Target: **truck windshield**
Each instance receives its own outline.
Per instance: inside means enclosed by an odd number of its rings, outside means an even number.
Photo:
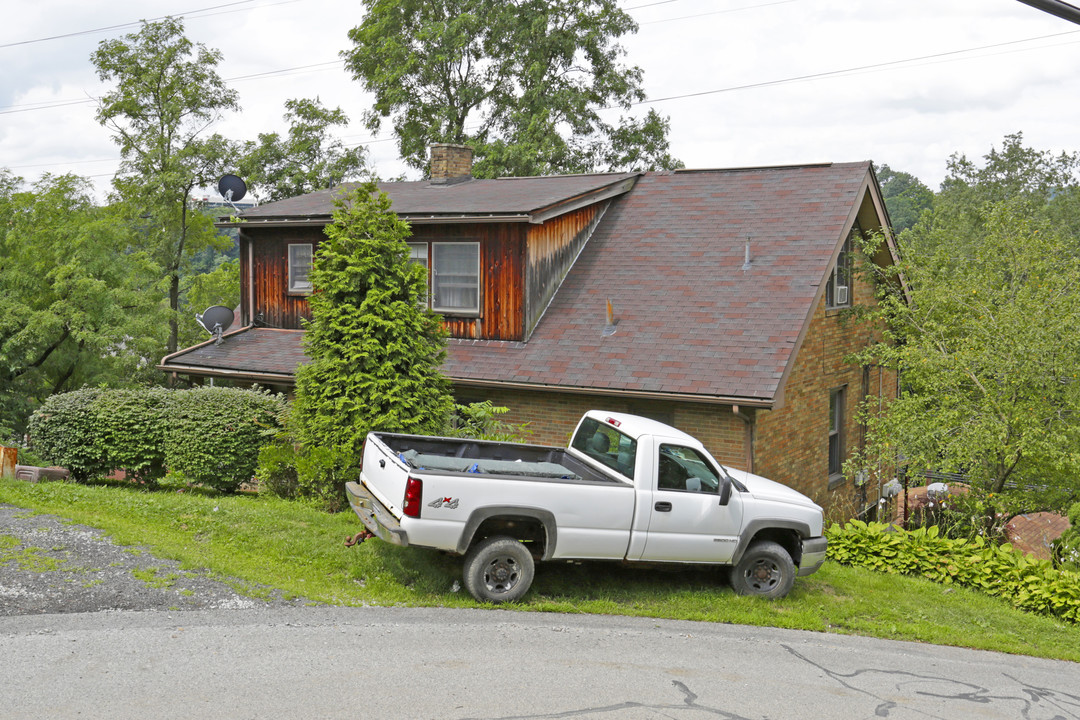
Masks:
[[[591,418],[584,418],[571,444],[572,447],[632,480],[634,476],[636,456],[636,441],[610,425]]]

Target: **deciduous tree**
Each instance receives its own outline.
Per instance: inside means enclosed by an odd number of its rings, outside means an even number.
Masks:
[[[385,119],[391,119],[401,155],[413,168],[424,169],[427,146],[434,142],[468,144],[475,152],[474,174],[479,177],[666,168],[681,166],[668,152],[668,120],[652,110],[642,119],[622,115],[617,123],[605,119],[604,108],[627,110],[644,99],[641,69],[623,64],[625,52],[618,40],[637,29],[635,21],[612,0],[363,0],[367,12],[363,23],[349,32],[353,47],[343,53],[349,72],[376,96],[374,107],[365,117],[368,128],[378,130]]]
[[[147,376],[159,351],[162,337],[160,269],[146,254],[132,247],[135,238],[111,208],[96,206],[88,181],[74,176],[45,176],[29,189],[9,174],[0,173],[0,427],[6,432],[21,431],[31,410],[51,394],[80,387],[83,383],[122,385]]]
[[[915,176],[905,172],[894,170],[887,164],[876,168],[876,172],[881,188],[883,198],[888,209],[893,229],[897,234],[913,226],[919,219],[923,212],[931,208],[934,201],[934,193]]]
[[[344,181],[358,178],[367,173],[366,153],[363,147],[347,148],[340,139],[331,136],[330,129],[336,126],[348,126],[348,117],[340,108],[328,109],[317,99],[291,99],[285,102],[286,112],[283,118],[290,124],[285,138],[276,133],[260,133],[257,142],[247,142],[240,166],[242,175],[249,183],[253,192],[261,201],[274,201],[336,186]]]
[[[943,223],[921,222],[905,235],[920,252],[908,252],[898,270],[904,274],[911,300],[896,292],[882,299],[881,312],[889,327],[891,343],[876,346],[863,355],[862,362],[877,362],[900,372],[902,392],[883,415],[870,415],[866,451],[856,454],[855,466],[873,467],[881,460],[889,467],[899,458],[912,469],[963,473],[990,492],[999,492],[1011,481],[1055,488],[1058,501],[1080,492],[1080,333],[1080,262],[1072,238],[1041,218],[1026,217],[1008,203],[989,203],[968,210],[980,229],[977,243]]]
[[[168,281],[169,333],[166,345],[168,353],[177,349],[181,282],[185,258],[206,246],[217,243],[223,246],[230,241],[214,232],[211,220],[195,209],[191,193],[197,188],[212,185],[234,158],[235,148],[221,136],[206,134],[210,127],[227,112],[238,109],[236,92],[228,88],[216,70],[222,54],[187,39],[181,19],[169,18],[160,21],[143,23],[139,32],[101,43],[91,57],[100,79],[115,85],[99,99],[97,120],[111,131],[123,157],[114,185],[117,199],[124,202],[129,211],[128,221],[142,231],[144,242]]]

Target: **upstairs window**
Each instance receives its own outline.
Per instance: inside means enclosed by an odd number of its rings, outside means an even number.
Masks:
[[[433,311],[451,314],[480,314],[480,247],[478,242],[437,242],[431,244],[431,307]]]
[[[421,305],[440,313],[452,315],[480,315],[480,243],[474,242],[450,242],[408,243],[410,251],[409,262],[419,265],[428,271],[427,287]]]
[[[312,292],[312,286],[310,276],[312,266],[313,244],[288,244],[288,292],[298,294],[308,294]]]
[[[409,262],[421,266],[425,271],[425,284],[423,294],[419,303],[421,307],[427,307],[428,302],[430,279],[428,276],[429,267],[428,256],[428,245],[425,243],[408,243],[410,251]]]
[[[842,246],[835,265],[826,283],[826,308],[847,307],[851,305],[853,270],[853,238],[857,232],[862,232],[857,222]]]

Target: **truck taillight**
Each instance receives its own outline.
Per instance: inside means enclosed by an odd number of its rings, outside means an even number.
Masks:
[[[420,517],[422,498],[422,489],[423,485],[422,481],[416,478],[409,477],[406,482],[403,506],[403,514],[410,517],[416,518]]]

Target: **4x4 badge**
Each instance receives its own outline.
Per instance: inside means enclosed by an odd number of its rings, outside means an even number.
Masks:
[[[428,504],[429,507],[436,508],[446,507],[450,509],[457,509],[459,503],[459,499],[455,498],[446,497],[437,499]]]

